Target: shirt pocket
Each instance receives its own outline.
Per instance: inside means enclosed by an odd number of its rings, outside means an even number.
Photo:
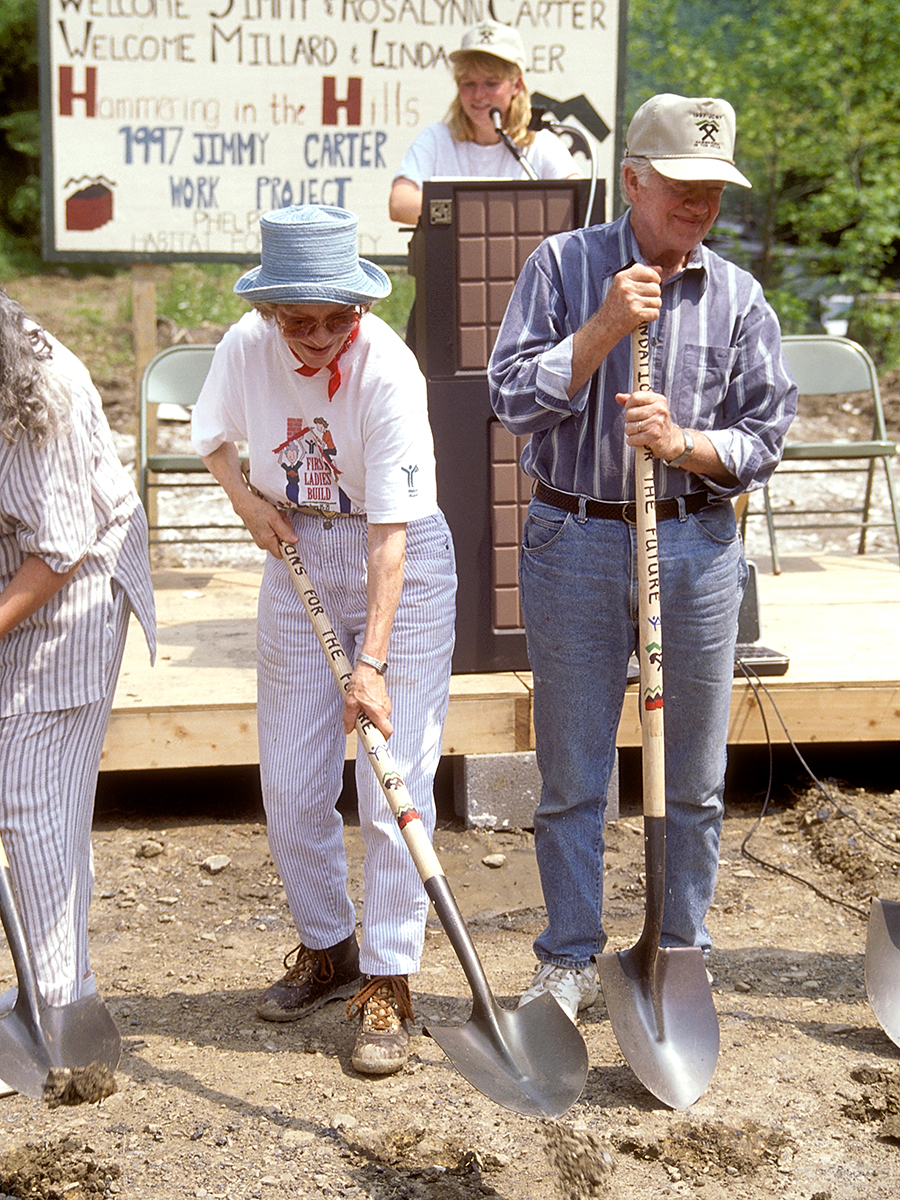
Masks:
[[[729,385],[738,352],[733,347],[706,346],[694,344],[685,344],[682,356],[682,368],[677,377],[676,392],[680,401],[676,411],[676,419],[687,420],[689,415],[695,420],[722,401]],[[686,406],[686,411],[682,412],[682,406]]]

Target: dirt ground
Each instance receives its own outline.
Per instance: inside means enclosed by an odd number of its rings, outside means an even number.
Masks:
[[[96,887],[90,926],[94,969],[123,1041],[117,1092],[98,1105],[55,1108],[17,1096],[0,1099],[0,1197],[251,1200],[287,1197],[460,1200],[493,1195],[508,1200],[661,1200],[665,1197],[815,1200],[895,1200],[900,1193],[900,1051],[881,1028],[867,1000],[864,966],[870,897],[900,901],[900,778],[895,759],[882,754],[878,778],[862,768],[866,756],[848,754],[846,767],[816,787],[777,758],[772,799],[763,813],[766,764],[730,773],[718,889],[709,921],[715,944],[711,967],[721,1046],[713,1079],[693,1107],[672,1111],[648,1093],[622,1057],[602,999],[579,1023],[590,1056],[585,1090],[558,1122],[520,1116],[496,1104],[466,1082],[423,1028],[468,1020],[470,989],[437,917],[429,918],[422,971],[412,981],[417,1030],[408,1067],[395,1077],[364,1079],[348,1063],[353,1028],[338,1002],[293,1025],[272,1025],[255,1018],[255,1001],[295,942],[251,778],[231,773],[181,782],[179,793],[163,772],[155,780],[103,780],[94,836]],[[499,1003],[512,1006],[534,969],[531,944],[544,922],[531,833],[464,830],[444,803],[435,846]],[[608,827],[605,915],[612,951],[633,946],[644,912],[643,837],[633,769],[623,773],[622,817]],[[24,279],[7,290],[77,350],[95,327],[100,362],[105,328],[91,316],[62,329],[63,293]],[[97,379],[120,431],[134,405],[124,367]],[[352,897],[362,904],[362,846],[349,805],[346,836]],[[77,290],[85,309],[105,311],[107,324],[122,321],[105,285]],[[9,960],[0,954],[0,991],[13,980]],[[809,766],[820,775],[823,759],[813,754]]]
[[[467,1021],[472,999],[463,972],[436,917],[429,919],[422,970],[412,982],[417,1023],[411,1058],[403,1073],[382,1079],[361,1078],[348,1063],[353,1030],[339,1001],[298,1023],[273,1026],[254,1017],[254,1001],[295,941],[261,821],[222,817],[244,803],[231,786],[208,798],[209,815],[101,813],[95,825],[96,892],[91,921],[92,956],[102,993],[123,1035],[117,1092],[100,1105],[53,1109],[19,1096],[0,1100],[0,1194],[51,1200],[86,1196],[235,1198],[328,1197],[542,1200],[615,1196],[627,1200],[673,1197],[815,1200],[894,1200],[900,1191],[900,1052],[880,1028],[867,1001],[863,970],[869,895],[899,900],[897,820],[900,794],[828,784],[826,795],[813,788],[778,796],[748,843],[752,856],[791,873],[775,874],[741,852],[762,811],[759,799],[728,802],[719,885],[710,921],[715,943],[712,992],[721,1035],[717,1068],[705,1093],[689,1110],[671,1111],[645,1089],[622,1058],[602,1000],[580,1022],[590,1064],[583,1093],[559,1122],[523,1117],[499,1106],[469,1085],[421,1028]],[[544,922],[531,833],[464,830],[444,819],[434,842],[497,1000],[511,1006],[531,976],[531,941]],[[642,825],[637,808],[628,807],[609,827],[605,911],[613,951],[635,944],[644,907]],[[361,901],[362,845],[350,812],[346,831],[351,895]]]

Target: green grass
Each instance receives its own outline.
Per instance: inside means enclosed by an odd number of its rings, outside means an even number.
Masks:
[[[401,336],[405,335],[408,316],[415,297],[415,282],[404,269],[396,269],[387,271],[392,283],[392,292],[387,298],[373,305],[373,311]]]
[[[229,325],[238,320],[247,310],[247,304],[233,293],[233,285],[244,270],[239,265],[225,263],[203,264],[175,264],[160,278],[157,288],[157,312],[170,318],[183,328],[192,328],[202,324]]]

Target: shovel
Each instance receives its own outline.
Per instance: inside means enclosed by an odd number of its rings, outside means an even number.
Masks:
[[[696,947],[660,948],[665,892],[665,791],[662,650],[659,590],[659,569],[652,453],[645,447],[636,457],[636,494],[639,577],[639,629],[644,831],[646,887],[645,920],[639,940],[630,950],[600,956],[598,970],[612,1027],[625,1059],[648,1090],[673,1109],[687,1108],[702,1094],[714,1073],[719,1047],[719,1027],[701,950]],[[633,335],[634,391],[649,389],[649,334],[644,324]]]
[[[523,1115],[555,1118],[564,1114],[580,1095],[587,1076],[588,1060],[585,1043],[573,1023],[549,994],[515,1011],[503,1010],[495,1001],[470,936],[434,850],[408,792],[392,760],[385,738],[364,713],[356,720],[357,733],[404,838],[429,897],[465,973],[473,994],[473,1009],[468,1021],[461,1027],[431,1026],[426,1030],[468,1082],[498,1104]],[[295,547],[282,541],[281,552],[340,688],[346,691],[353,669],[318,597]]]
[[[868,926],[865,959],[865,974],[868,997],[872,1010],[883,1029],[894,1043],[900,1046],[900,903],[873,897]]]
[[[102,1099],[116,1090],[112,1074],[118,1064],[120,1053],[120,1034],[105,1004],[98,995],[87,996],[63,1006],[46,1005],[38,989],[36,975],[13,888],[8,860],[0,841],[0,915],[17,975],[17,998],[13,1009],[0,1018],[0,1078],[22,1095],[45,1100],[51,1107]]]

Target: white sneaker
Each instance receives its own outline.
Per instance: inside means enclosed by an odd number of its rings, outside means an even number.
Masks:
[[[550,993],[574,1023],[578,1012],[592,1006],[599,999],[600,987],[595,965],[591,963],[585,968],[566,968],[544,963],[538,968],[529,987],[521,996],[518,1007],[522,1007],[545,992]]]

